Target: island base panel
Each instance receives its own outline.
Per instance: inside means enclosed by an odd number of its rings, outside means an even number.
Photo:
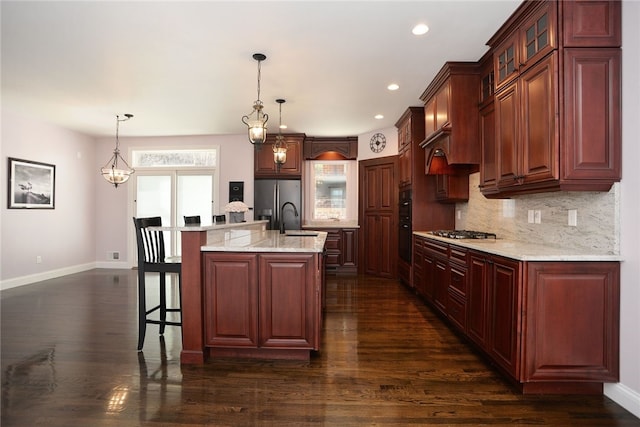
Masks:
[[[204,356],[204,352],[200,351],[194,351],[182,350],[180,356],[181,364],[203,364],[205,360]]]
[[[287,360],[310,360],[310,355],[311,351],[307,349],[283,349],[253,348],[208,348],[208,356],[212,358],[237,358],[260,359]]]

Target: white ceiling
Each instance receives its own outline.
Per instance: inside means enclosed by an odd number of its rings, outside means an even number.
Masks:
[[[485,43],[518,6],[521,0],[480,1],[169,1],[43,1],[1,1],[2,35],[2,106],[90,135],[112,135],[115,131],[115,114],[133,113],[135,117],[120,128],[121,135],[142,136],[222,134],[236,134],[246,132],[240,117],[251,112],[257,93],[257,63],[251,56],[258,51],[268,57],[262,64],[261,98],[270,117],[270,132],[277,130],[278,110],[275,98],[286,98],[282,115],[289,132],[303,132],[309,135],[356,135],[392,126],[409,105],[422,105],[418,98],[445,61],[477,61],[487,49]],[[410,32],[416,23],[426,23],[431,31],[419,38]],[[388,91],[385,86],[394,82],[401,86],[396,92]],[[384,114],[384,120],[373,119],[376,114]]]

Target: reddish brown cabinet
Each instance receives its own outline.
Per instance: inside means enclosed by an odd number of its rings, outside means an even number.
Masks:
[[[319,254],[273,253],[258,254],[252,253],[212,252],[203,255],[204,280],[203,299],[205,345],[213,355],[258,355],[272,357],[295,358],[308,357],[308,350],[319,350],[322,322],[321,293],[322,283],[322,258]]]
[[[425,149],[425,173],[435,173],[430,166],[434,157],[446,157],[447,163],[464,169],[478,164],[480,160],[480,148],[478,134],[478,111],[477,92],[480,85],[478,64],[474,62],[447,62],[420,97],[424,104],[425,138],[419,145]]]
[[[205,255],[204,310],[204,318],[205,346],[241,347],[258,347],[259,340],[258,333],[258,279],[257,258],[255,254],[232,254],[223,253]]]
[[[358,259],[358,228],[314,228],[314,229],[327,232],[327,237],[325,245],[325,267],[328,271],[353,274],[357,273]]]
[[[602,382],[616,382],[619,377],[619,262],[545,261],[521,261],[476,250],[468,250],[459,244],[447,243],[414,234],[414,254],[423,256],[415,260],[414,273],[415,288],[454,328],[461,332],[475,345],[505,374],[517,383],[525,393],[602,393]]]
[[[553,2],[540,2],[536,4],[532,1],[526,11],[521,13],[523,18],[515,20],[518,27],[505,38],[494,48],[494,67],[496,88],[499,90],[521,74],[557,47],[556,14],[557,5]],[[535,6],[532,11],[530,6]]]
[[[358,153],[358,138],[354,136],[352,137],[317,137],[309,136],[304,139],[304,159],[309,160],[321,160],[326,158],[337,159],[356,160]]]
[[[436,198],[439,202],[446,203],[455,203],[468,201],[469,197],[469,176],[465,174],[458,175],[437,174],[439,175],[435,175],[436,183]]]
[[[493,193],[498,191],[497,184],[498,183],[497,158],[494,93],[495,93],[494,72],[491,51],[488,51],[479,62],[479,66],[481,82],[479,94],[479,116],[478,120],[481,151],[481,159],[479,168],[480,174],[480,190],[485,194]]]
[[[399,147],[398,162],[400,216],[398,225],[399,247],[397,262],[398,278],[408,286],[413,287],[413,279],[412,246],[411,236],[413,230],[450,229],[454,227],[454,205],[441,203],[437,200],[436,175],[425,175],[425,150],[421,149],[419,145],[424,139],[425,128],[424,107],[409,107],[396,123]]]
[[[283,134],[284,140],[287,145],[287,158],[285,163],[281,165],[279,171],[275,163],[272,146],[275,141],[275,135],[268,133],[267,139],[264,145],[254,150],[254,178],[275,178],[284,176],[288,178],[300,178],[302,175],[303,150],[304,134]]]
[[[398,195],[397,172],[397,156],[366,160],[359,162],[359,218],[360,228],[358,249],[360,253],[358,257],[358,272],[383,277],[395,278],[397,270],[398,244]]]
[[[523,348],[521,380],[535,388],[535,382],[564,380],[617,382],[619,378],[619,264],[615,262],[570,263],[556,262],[541,262],[526,264],[524,311],[536,315],[523,318],[523,332],[526,337]]]
[[[495,118],[497,122],[497,185],[501,192],[527,185],[532,186],[552,180],[558,176],[558,148],[556,144],[558,130],[556,118],[557,114],[557,84],[556,80],[557,71],[555,53],[528,70],[495,96]]]
[[[621,104],[620,35],[621,7],[618,1],[543,1],[523,3],[489,42],[493,52],[495,80],[495,142],[488,137],[486,130],[490,128],[490,110],[481,111],[481,138],[484,143],[481,190],[486,197],[507,197],[512,195],[562,190],[571,191],[608,191],[621,177]],[[493,182],[493,164],[498,183]]]
[[[522,314],[520,309],[521,287],[520,266],[519,262],[499,257],[492,257],[487,260],[488,264],[487,272],[489,276],[488,285],[488,345],[486,349],[493,360],[512,376],[518,378],[520,366],[520,323]],[[530,314],[535,317],[535,312]]]

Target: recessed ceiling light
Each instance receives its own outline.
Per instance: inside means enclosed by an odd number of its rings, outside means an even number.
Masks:
[[[412,29],[412,33],[415,35],[422,35],[426,34],[429,30],[429,27],[425,24],[418,24]]]
[[[394,91],[399,89],[399,85],[395,83],[394,83],[387,85],[387,89],[391,91]]]
[[[378,114],[374,116],[374,118],[379,120],[384,118],[385,117],[381,114]]]

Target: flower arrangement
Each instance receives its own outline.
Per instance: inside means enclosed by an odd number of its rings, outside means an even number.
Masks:
[[[248,210],[248,206],[244,203],[240,201],[234,201],[229,203],[224,207],[225,212],[247,212]]]

